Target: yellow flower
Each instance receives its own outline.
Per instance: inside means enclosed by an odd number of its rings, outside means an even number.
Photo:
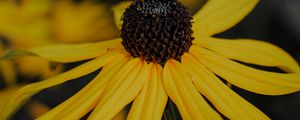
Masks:
[[[93,59],[73,69],[43,81],[26,86],[18,91],[1,113],[1,119],[5,119],[12,115],[28,98],[42,90],[77,78],[102,68],[101,72],[87,85],[83,89],[73,96],[39,118],[37,119],[79,119],[90,111],[89,119],[111,119],[128,104],[133,102],[128,115],[128,119],[161,119],[168,97],[175,103],[183,119],[222,119],[219,112],[230,119],[270,119],[265,114],[234,92],[220,80],[218,76],[238,87],[255,93],[267,95],[280,95],[300,91],[300,68],[294,59],[281,49],[268,43],[247,39],[240,39],[230,40],[212,37],[213,35],[224,31],[232,27],[245,17],[255,6],[259,0],[209,0],[193,17],[193,27],[191,26],[190,15],[182,5],[174,0],[137,0],[126,9],[123,16],[122,33],[121,38],[101,42],[72,45],[59,45],[34,48],[27,51],[39,56],[57,62],[65,63]],[[279,68],[287,73],[270,72],[253,68],[239,62]],[[204,97],[211,102],[215,109],[208,104]]]
[[[178,1],[182,2],[182,4],[186,5],[188,8],[192,13],[196,12],[199,8],[200,7],[208,0],[180,0]]]
[[[46,0],[42,1],[38,0],[23,0],[18,3],[14,0],[2,0],[0,3],[0,36],[5,38],[9,45],[9,46],[2,45],[3,50],[0,54],[2,55],[6,50],[13,48],[30,48],[38,46],[47,44],[51,44],[53,42],[49,39],[51,36],[51,27],[50,22],[47,16],[51,10],[51,4],[50,0]],[[0,66],[4,69],[0,72],[2,72],[10,70],[9,74],[15,74],[13,75],[19,74],[26,77],[30,78],[38,76],[46,77],[51,76],[61,70],[61,69],[54,70],[49,68],[49,61],[45,60],[45,59],[32,56],[21,58],[14,61],[9,61],[11,65],[15,67],[13,71],[8,68],[4,67],[5,66],[10,65],[1,60]],[[33,65],[28,63],[33,63]]]
[[[114,24],[111,12],[107,7],[101,3],[93,4],[89,1],[80,3],[75,3],[71,1],[61,1],[57,2],[50,0],[0,0],[0,57],[9,49],[27,49],[39,46],[60,43],[74,43],[109,39],[120,34],[114,26]],[[16,91],[14,84],[17,84],[17,76],[19,75],[29,81],[40,76],[41,79],[45,79],[62,71],[62,66],[49,61],[43,58],[35,56],[22,56],[24,57],[12,60],[0,60],[0,74],[1,82],[4,82],[5,88],[0,90],[1,93],[6,93],[6,91],[12,94]],[[1,99],[5,100],[9,98],[6,94],[0,94]],[[105,34],[94,34],[97,32],[106,29]],[[0,109],[7,103],[1,101]],[[37,112],[33,112],[35,116],[40,114]],[[62,29],[64,33],[60,33]],[[14,88],[14,91],[9,90]],[[69,27],[71,29],[64,29]]]
[[[118,37],[119,33],[118,29],[114,26],[112,11],[109,9],[108,5],[96,3],[89,1],[82,2],[77,4],[69,1],[59,1],[54,8],[52,19],[53,24],[54,34],[57,40],[61,42],[68,43],[78,43],[95,41],[104,40],[110,39]]]

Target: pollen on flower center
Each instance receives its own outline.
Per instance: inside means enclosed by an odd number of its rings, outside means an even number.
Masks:
[[[122,18],[123,22],[121,32],[122,44],[129,53],[134,57],[139,57],[149,62],[155,62],[164,65],[168,59],[175,59],[179,61],[181,60],[181,56],[186,52],[187,52],[192,44],[193,37],[192,24],[192,18],[190,13],[186,7],[182,4],[176,0],[137,0],[127,8]]]

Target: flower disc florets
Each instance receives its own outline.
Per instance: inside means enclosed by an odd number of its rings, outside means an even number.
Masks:
[[[180,61],[182,55],[187,52],[192,44],[193,37],[192,36],[193,33],[192,28],[192,18],[190,13],[186,7],[182,4],[176,0],[137,0],[127,8],[122,18],[123,22],[121,31],[122,43],[126,50],[134,57],[139,57],[149,62],[155,62],[164,65],[168,59],[175,59]]]

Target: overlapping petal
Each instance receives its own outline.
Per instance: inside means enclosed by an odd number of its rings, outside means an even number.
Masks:
[[[196,38],[198,38],[198,36],[210,36],[224,31],[230,28],[236,24],[240,21],[247,15],[248,15],[258,2],[258,0],[208,0],[205,4],[194,16],[194,23],[193,27],[195,34]]]
[[[1,111],[0,115],[2,119],[6,119],[16,111],[25,102],[33,95],[40,91],[40,90],[56,85],[66,82],[66,81],[80,77],[92,72],[100,68],[107,63],[113,58],[116,57],[127,56],[127,54],[117,53],[118,52],[114,52],[112,53],[108,53],[103,56],[88,62],[73,69],[64,73],[58,75],[50,78],[43,81],[31,84],[24,87],[17,92],[10,101],[7,106],[5,110]]]
[[[5,108],[6,104],[7,102],[8,104],[9,100],[14,94],[15,93],[21,88],[23,87],[23,85],[19,85],[17,86],[11,86],[5,89],[1,89],[0,92],[0,111],[1,111]]]
[[[294,73],[281,73],[271,72],[260,70],[246,66],[228,59],[201,47],[193,46],[190,51],[191,54],[195,56],[198,60],[210,70],[214,73],[220,76],[231,83],[239,87],[255,93],[270,95],[279,95],[286,94],[294,92],[299,91],[300,87],[300,83],[299,78],[300,78],[300,74]]]
[[[192,83],[192,81],[187,72],[182,66],[180,63],[174,60],[169,60],[166,64],[163,71],[163,81],[165,89],[168,95],[174,102],[178,108],[180,112],[183,119],[213,119],[211,120],[221,119],[221,118],[217,112],[213,110],[205,100],[198,92]]]
[[[228,58],[236,60],[247,63],[255,64],[265,66],[278,67],[287,72],[298,73],[300,72],[300,68],[296,61],[287,53],[278,47],[268,43],[256,40],[246,39],[237,39],[231,40],[227,39],[211,38],[201,38],[194,41],[195,44],[200,46],[211,50]]]
[[[136,97],[143,87],[147,78],[148,78],[149,74],[149,69],[150,69],[149,65],[145,62],[141,61],[141,60],[137,58],[131,60],[125,65],[123,67],[110,81],[106,87],[102,95],[101,94],[101,99],[100,101],[92,113],[88,118],[94,120],[99,118],[104,119],[110,119],[114,116],[120,111]]]
[[[135,99],[130,110],[128,117],[128,119],[135,120],[142,120],[140,119],[147,120],[157,120],[161,119],[163,112],[167,102],[168,97],[163,87],[162,82],[162,75],[161,77],[162,68],[157,64],[150,63],[151,70],[149,71],[150,73],[150,78],[146,81],[145,85],[142,90],[139,94]]]
[[[191,55],[186,53],[184,57],[183,55],[182,63],[184,67],[188,70],[191,75],[193,79],[193,82],[198,91],[211,101],[210,102],[214,105],[216,109],[226,116],[227,118],[232,119],[242,119],[246,120],[246,119],[250,120],[257,119],[261,120],[270,119],[259,110],[237,94],[233,91],[227,86],[216,76],[211,72],[208,70]]]

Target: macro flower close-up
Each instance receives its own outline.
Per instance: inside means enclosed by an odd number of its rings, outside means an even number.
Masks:
[[[269,43],[253,39],[241,38],[227,39],[214,36],[235,26],[252,11],[259,1],[255,0],[209,0],[198,10],[194,14],[183,4],[177,0],[136,0],[131,2],[122,2],[114,6],[115,23],[120,30],[120,37],[101,41],[83,42],[76,44],[59,44],[40,46],[22,50],[13,51],[25,55],[39,57],[57,63],[70,63],[84,61],[81,65],[41,81],[29,84],[17,91],[0,113],[0,119],[6,120],[12,116],[34,95],[45,89],[77,79],[98,70],[100,71],[89,83],[71,97],[37,118],[39,120],[65,119],[69,120],[85,118],[98,120],[102,119],[107,120],[116,118],[120,113],[128,111],[125,118],[137,120],[144,119],[154,120],[165,119],[164,112],[169,103],[174,104],[182,119],[192,120],[205,119],[209,120],[222,119],[250,119],[267,120],[271,118],[231,89],[231,85],[253,93],[272,96],[288,94],[300,91],[300,67],[295,59],[282,49]],[[275,72],[257,68],[252,66],[260,66],[277,68],[283,72]],[[96,33],[85,31],[89,39],[97,38]],[[19,57],[8,51],[3,57],[10,56]]]

